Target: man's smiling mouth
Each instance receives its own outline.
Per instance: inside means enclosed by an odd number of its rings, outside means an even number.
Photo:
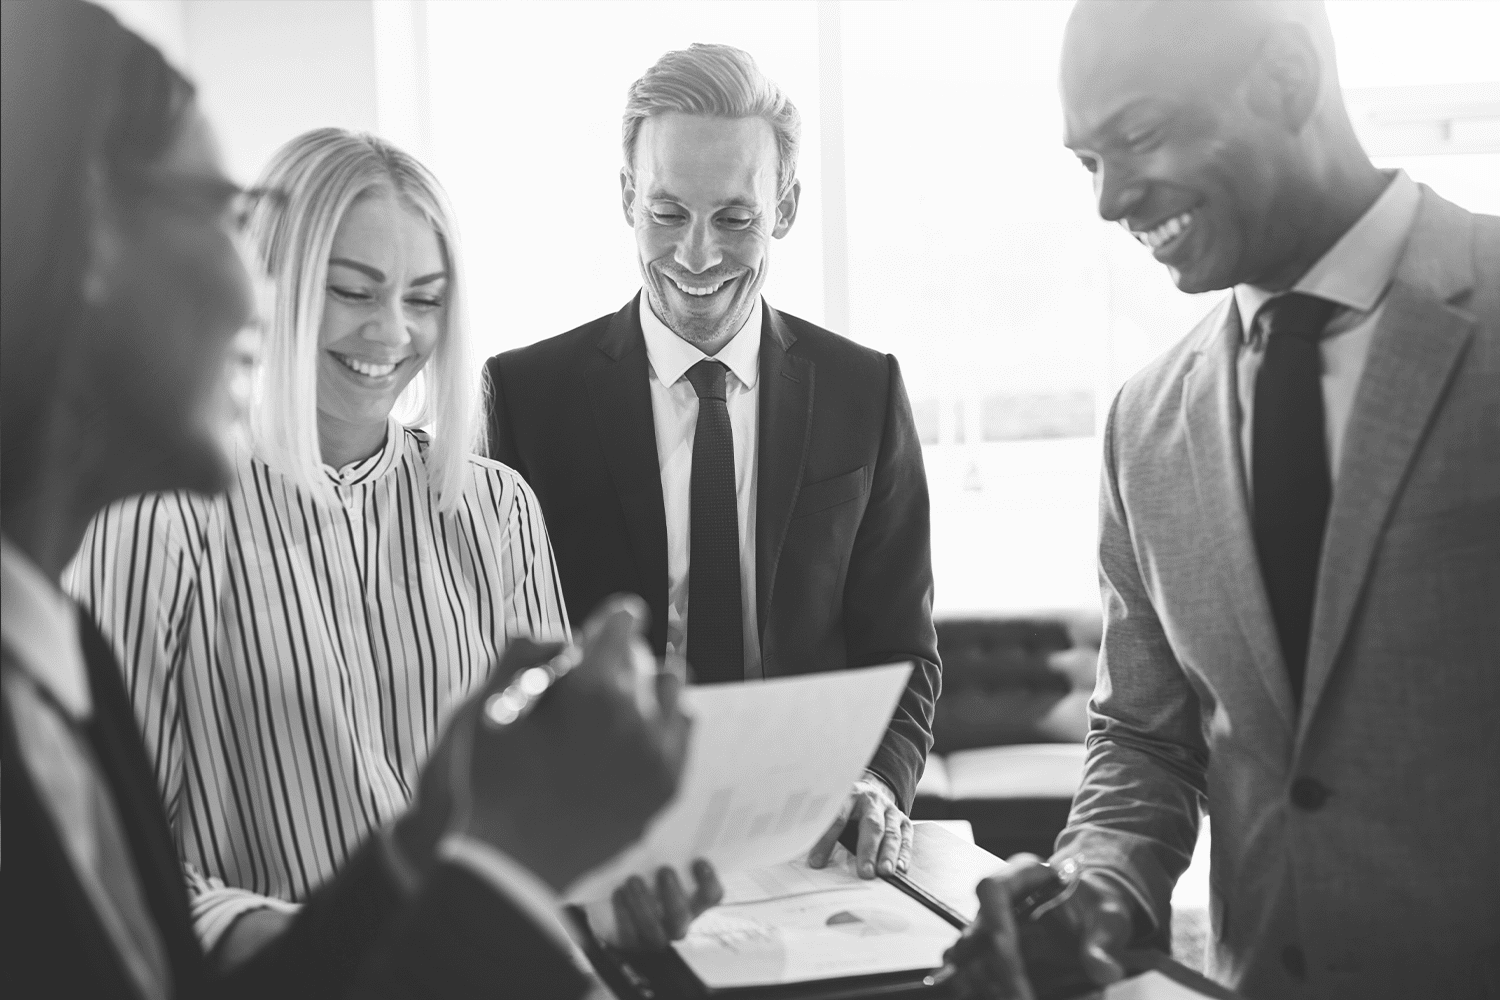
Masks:
[[[1181,237],[1191,226],[1195,209],[1191,209],[1165,220],[1150,230],[1142,231],[1132,230],[1132,235],[1154,252],[1159,250]]]
[[[684,294],[696,297],[706,297],[714,294],[737,279],[738,275],[721,279],[716,282],[705,284],[688,284],[670,275],[666,275],[669,281]]]

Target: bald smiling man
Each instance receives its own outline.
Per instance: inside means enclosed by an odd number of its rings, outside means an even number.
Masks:
[[[1197,328],[1122,388],[1105,431],[1100,513],[1100,578],[1106,622],[1084,779],[1051,863],[1076,875],[1062,912],[1079,935],[1078,962],[1096,983],[1120,977],[1130,948],[1167,946],[1172,886],[1191,858],[1203,809],[1213,815],[1210,974],[1249,998],[1500,997],[1500,355],[1500,219],[1468,213],[1401,173],[1376,170],[1358,143],[1342,100],[1326,13],[1317,2],[1080,2],[1068,23],[1061,72],[1067,144],[1091,175],[1101,218],[1126,226],[1185,291],[1230,290]],[[951,954],[958,994],[1030,998],[1049,984],[1030,981],[1011,908],[1050,877],[1034,858],[981,885],[982,918]]]

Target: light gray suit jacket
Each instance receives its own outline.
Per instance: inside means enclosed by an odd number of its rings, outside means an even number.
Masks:
[[[1101,492],[1100,565],[1105,627],[1084,779],[1057,853],[1112,868],[1127,880],[1162,929],[1168,925],[1172,885],[1190,860],[1202,807],[1212,814],[1212,972],[1250,997],[1500,997],[1500,218],[1470,214],[1423,188],[1418,213],[1373,339],[1348,425],[1322,553],[1303,697],[1299,708],[1290,687],[1257,563],[1241,457],[1234,365],[1242,328],[1229,296],[1188,337],[1122,388],[1108,422]]]

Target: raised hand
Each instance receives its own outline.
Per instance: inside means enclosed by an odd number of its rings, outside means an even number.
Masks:
[[[521,671],[551,658],[560,648],[518,640],[511,645],[489,683],[458,709],[424,772],[416,804],[396,826],[396,845],[420,872],[431,866],[434,847],[445,832],[461,832],[492,845],[560,892],[587,871],[603,863],[639,837],[648,821],[674,793],[685,755],[690,722],[678,708],[679,678],[656,673],[656,664],[641,637],[647,616],[639,598],[619,596],[606,600],[582,628],[581,663],[553,686],[527,715],[510,725],[496,726],[483,718],[484,703]]]

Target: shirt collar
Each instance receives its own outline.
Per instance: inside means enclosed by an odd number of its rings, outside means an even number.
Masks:
[[[79,638],[77,606],[62,593],[23,552],[4,537],[0,535],[0,610],[4,612],[0,624],[3,641],[21,668],[70,714],[81,722],[91,715],[90,689]]]
[[[1360,313],[1368,313],[1380,301],[1391,281],[1415,219],[1420,199],[1420,190],[1404,171],[1396,171],[1383,192],[1363,215],[1308,271],[1293,287],[1292,291],[1318,296]],[[1253,319],[1260,307],[1278,293],[1249,285],[1237,285],[1233,292],[1240,316],[1245,339],[1251,339]]]
[[[392,415],[387,420],[387,433],[381,449],[364,459],[349,463],[337,470],[326,464],[322,465],[323,470],[335,486],[351,486],[381,478],[394,468],[403,454],[407,444],[406,426]]]
[[[644,292],[641,296],[640,320],[650,363],[659,382],[666,386],[673,386],[691,367],[709,356],[671,331],[653,312]],[[758,376],[763,304],[758,295],[751,312],[740,329],[713,359],[724,363],[746,389],[755,388]]]

